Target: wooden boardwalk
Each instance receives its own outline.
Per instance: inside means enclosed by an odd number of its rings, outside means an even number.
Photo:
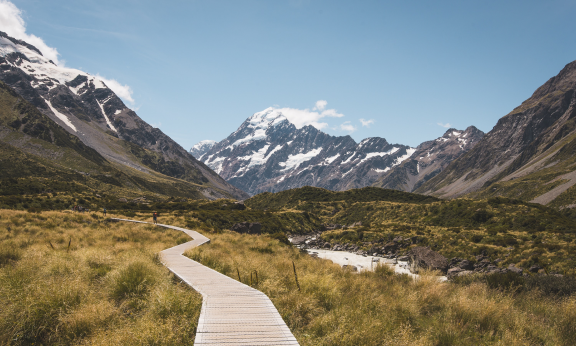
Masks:
[[[264,293],[200,264],[182,255],[187,250],[209,242],[211,240],[197,232],[169,225],[157,224],[159,226],[184,232],[194,239],[192,241],[161,251],[161,258],[165,266],[182,280],[203,295],[203,302],[198,324],[194,345],[298,345],[297,341],[270,300]],[[113,220],[143,223],[147,222],[123,219],[113,219]]]

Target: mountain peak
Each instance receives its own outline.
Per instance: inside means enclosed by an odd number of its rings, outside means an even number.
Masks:
[[[15,45],[20,45],[29,49],[37,53],[41,56],[43,56],[43,55],[39,49],[32,45],[26,42],[12,37],[2,31],[0,31],[0,38],[2,38],[6,39],[11,42]],[[6,43],[0,43],[0,44],[4,45]]]
[[[272,107],[269,107],[262,111],[254,114],[246,120],[249,127],[254,128],[259,128],[264,129],[273,126],[282,122],[283,121],[288,120],[282,113],[281,111]]]
[[[199,159],[216,144],[216,141],[212,140],[203,140],[194,145],[190,150],[190,152],[195,158]]]

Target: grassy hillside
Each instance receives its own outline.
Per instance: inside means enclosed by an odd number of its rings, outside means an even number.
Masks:
[[[275,193],[266,192],[255,196],[245,201],[246,205],[254,209],[270,209],[291,208],[300,207],[302,203],[327,202],[345,201],[349,203],[362,202],[384,201],[408,203],[430,203],[440,200],[434,197],[421,195],[388,189],[384,189],[375,187],[368,187],[337,192],[315,187],[307,187],[298,188]]]
[[[108,161],[93,149],[87,146],[77,137],[69,133],[29,103],[20,97],[7,85],[0,81],[0,195],[38,194],[44,192],[56,192],[98,194],[105,193],[118,196],[138,197],[144,194],[157,194],[164,197],[173,196],[200,199],[206,198],[202,192],[206,187],[200,184],[206,183],[199,177],[185,177],[189,180],[198,180],[198,184],[171,177],[151,170],[146,172]],[[155,153],[116,138],[109,137],[114,141],[130,146],[130,153],[145,161],[146,165],[161,172],[173,174],[178,168],[175,162],[167,163]],[[215,188],[225,197],[230,195]]]

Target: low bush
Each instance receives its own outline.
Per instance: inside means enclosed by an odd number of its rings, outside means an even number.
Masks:
[[[22,251],[13,244],[7,244],[1,244],[0,247],[0,267],[19,260],[20,259],[22,255]]]
[[[119,300],[136,296],[142,296],[149,291],[150,287],[154,285],[156,276],[155,269],[148,264],[140,261],[136,261],[131,263],[120,269],[112,279],[112,291],[111,293],[112,297]]]
[[[524,287],[529,290],[537,290],[544,295],[561,297],[573,295],[576,293],[576,278],[572,277],[551,275],[535,275],[533,276],[529,276],[525,281]]]
[[[287,245],[291,245],[291,243],[285,234],[281,232],[277,232],[269,235],[270,238],[278,240],[279,242]]]

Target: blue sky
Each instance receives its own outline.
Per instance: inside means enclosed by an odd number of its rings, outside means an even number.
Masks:
[[[124,86],[124,100],[146,121],[158,127],[188,150],[196,142],[206,139],[221,140],[234,131],[250,115],[271,106],[283,108],[301,123],[313,123],[332,135],[351,135],[356,141],[375,136],[384,137],[390,142],[414,146],[443,135],[446,123],[461,130],[472,124],[487,133],[502,117],[530,96],[534,90],[576,58],[576,1],[570,1],[321,1],[194,1],[88,0],[78,1],[12,0],[26,25],[26,33],[38,36],[49,46],[58,50],[60,63],[117,81]]]

